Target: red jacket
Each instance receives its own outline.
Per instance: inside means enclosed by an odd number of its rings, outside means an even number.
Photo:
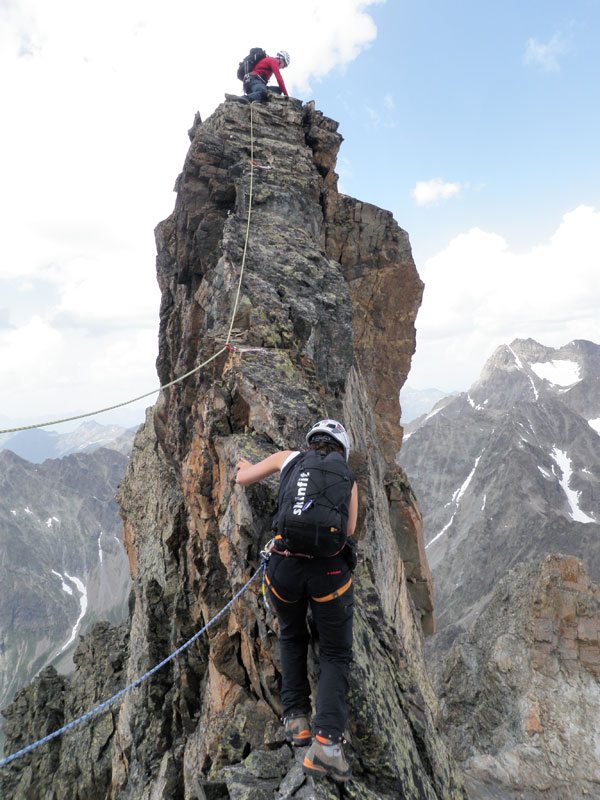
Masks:
[[[279,62],[277,58],[268,56],[258,62],[250,74],[258,75],[266,84],[274,73],[277,80],[278,84],[284,95],[289,96],[279,68]]]

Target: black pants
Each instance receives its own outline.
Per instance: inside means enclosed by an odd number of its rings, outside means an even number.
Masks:
[[[347,714],[348,675],[352,656],[352,627],[354,598],[351,573],[347,563],[341,556],[312,559],[272,554],[269,560],[267,574],[270,598],[276,610],[280,628],[280,646],[282,673],[281,697],[284,716],[294,713],[311,713],[310,688],[307,676],[307,656],[309,636],[306,618],[309,603],[319,639],[320,675],[312,730],[336,741],[342,738],[346,726]]]

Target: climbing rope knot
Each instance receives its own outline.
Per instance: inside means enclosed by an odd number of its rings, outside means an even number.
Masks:
[[[272,165],[263,165],[259,163],[254,160],[250,160],[250,164],[252,167],[260,169],[269,170],[273,169]]]

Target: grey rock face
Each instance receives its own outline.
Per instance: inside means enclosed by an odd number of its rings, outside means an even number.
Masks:
[[[400,459],[417,494],[423,515],[428,554],[435,580],[438,632],[426,646],[439,696],[441,729],[464,768],[469,797],[475,800],[532,800],[593,797],[599,794],[600,761],[596,746],[598,719],[598,587],[587,578],[582,564],[596,581],[600,576],[600,441],[598,421],[600,414],[600,346],[579,340],[559,349],[547,348],[529,339],[498,348],[468,393],[441,401],[426,417],[408,427]],[[564,553],[573,555],[544,557],[549,553]]]
[[[77,669],[71,681],[59,675],[52,665],[42,670],[31,686],[17,694],[15,701],[4,712],[6,719],[6,735],[13,751],[23,748],[36,740],[52,733],[90,710],[90,705],[112,696],[124,686],[124,666],[127,649],[128,633],[126,624],[112,628],[105,622],[96,624],[85,638],[81,640],[74,654]],[[93,800],[106,797],[106,786],[110,784],[111,754],[107,746],[114,733],[117,710],[113,705],[96,717],[94,723],[77,727],[24,756],[16,769],[10,765],[0,772],[1,796],[17,800],[55,800],[60,797],[84,797]],[[101,664],[103,668],[94,673],[86,667],[90,664]]]
[[[598,796],[600,789],[600,761],[597,750],[597,733],[600,720],[600,588],[588,579],[579,560],[568,556],[550,556],[543,560],[518,566],[500,582],[490,602],[469,633],[460,635],[451,647],[439,677],[441,725],[464,768],[470,798],[497,798],[501,800],[564,798],[580,800]]]
[[[126,616],[130,582],[127,559],[122,545],[122,526],[114,496],[128,459],[119,453],[103,449],[92,454],[71,456],[34,465],[7,451],[0,451],[0,645],[0,708],[45,665],[52,663],[63,672],[73,670],[72,657],[79,636],[102,618],[116,623]]]
[[[423,516],[427,554],[435,578],[438,634],[430,647],[437,652],[445,651],[458,631],[466,630],[476,619],[500,579],[516,564],[553,552],[571,553],[583,559],[592,579],[600,579],[600,436],[593,426],[600,415],[600,346],[579,340],[559,349],[546,348],[530,340],[518,340],[496,351],[469,392],[450,399],[446,398],[406,437],[400,460],[414,487]]]

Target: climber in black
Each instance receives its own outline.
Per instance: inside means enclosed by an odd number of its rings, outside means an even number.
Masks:
[[[349,437],[343,425],[327,418],[316,423],[306,436],[308,448],[305,452],[285,450],[277,452],[254,465],[242,458],[237,465],[237,483],[246,486],[280,471],[278,508],[273,526],[277,533],[271,544],[266,580],[270,596],[279,620],[282,679],[281,695],[284,726],[294,746],[311,744],[310,716],[311,712],[310,688],[307,673],[307,658],[309,639],[306,617],[309,605],[319,638],[320,675],[312,728],[315,736],[303,762],[304,772],[317,776],[329,775],[337,781],[348,781],[351,771],[342,748],[347,718],[348,677],[352,654],[353,589],[351,572],[355,565],[355,544],[348,538],[355,532],[358,510],[358,494],[354,476],[346,464],[350,449]]]

